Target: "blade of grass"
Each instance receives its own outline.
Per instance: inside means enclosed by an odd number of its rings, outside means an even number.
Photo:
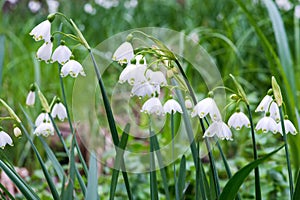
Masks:
[[[154,144],[154,140],[153,135],[154,137],[154,131],[153,133],[150,129],[150,170],[150,190],[151,200],[158,200],[158,194],[157,183],[156,174],[155,159],[155,155],[154,153],[155,149]]]
[[[92,200],[97,200],[99,199],[98,192],[98,182],[97,163],[96,156],[94,152],[92,152],[90,156],[89,166],[88,181],[87,187],[87,191],[86,195],[85,200],[89,200],[94,199]]]
[[[300,198],[300,168],[298,171],[297,179],[295,187],[295,191],[293,195],[293,200],[299,200]]]
[[[284,147],[284,145],[282,146],[268,154],[263,157],[251,162],[234,174],[231,179],[227,182],[219,198],[219,200],[231,200],[235,198],[240,187],[245,180],[253,169],[254,169],[260,164],[270,157],[276,153]]]
[[[32,190],[22,179],[17,173],[8,166],[1,160],[0,161],[0,166],[2,169],[10,179],[17,187],[22,193],[26,199],[38,200],[40,199]]]
[[[5,35],[2,35],[1,33],[0,38],[0,90],[1,92],[2,84],[2,79],[3,67],[4,63],[5,47]]]
[[[122,158],[123,160],[124,151],[126,148],[128,139],[128,135],[130,128],[130,124],[128,124],[126,125],[120,140],[119,145],[117,149],[115,161],[113,171],[111,180],[110,193],[110,200],[113,200],[114,198],[117,185],[119,172],[121,168]]]
[[[180,164],[178,179],[176,183],[177,186],[180,199],[184,199],[185,179],[186,181],[186,159],[184,154],[181,159]]]

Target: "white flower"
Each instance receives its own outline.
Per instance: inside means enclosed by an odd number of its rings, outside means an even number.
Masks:
[[[296,5],[298,6],[295,6],[294,15],[297,19],[300,19],[300,5]]]
[[[49,135],[53,135],[54,133],[54,128],[52,124],[53,123],[46,122],[41,123],[36,129],[35,128],[34,134],[38,136],[41,135],[45,136],[46,138]]]
[[[11,146],[13,146],[13,142],[10,136],[5,132],[1,130],[0,133],[0,148],[2,148],[2,149],[8,144]]]
[[[267,115],[270,114],[268,112],[266,116],[259,120],[255,128],[256,131],[261,130],[265,133],[269,131],[275,133],[277,132],[277,125],[273,118]]]
[[[135,84],[132,89],[131,92],[131,96],[135,96],[142,97],[148,96],[150,97],[154,95],[155,94],[160,94],[160,86],[158,85],[155,86],[150,84],[149,82],[145,82],[140,84]]]
[[[43,40],[46,42],[50,42],[51,32],[51,22],[49,20],[45,20],[32,29],[33,30],[29,33],[36,41]]]
[[[67,77],[65,76],[69,75],[74,78],[76,78],[78,75],[79,74],[83,76],[85,76],[85,73],[81,64],[78,62],[74,60],[70,60],[64,64],[61,70],[61,76],[63,77]]]
[[[162,105],[160,101],[157,97],[153,97],[149,99],[144,103],[144,104],[142,107],[141,113],[142,112],[149,114],[163,115],[164,114],[164,110]]]
[[[53,107],[51,114],[51,115],[53,118],[58,117],[59,120],[62,121],[66,118],[67,118],[67,114],[65,106],[60,102],[58,103],[56,103]]]
[[[167,83],[166,79],[164,75],[161,71],[157,71],[153,72],[153,71],[149,69],[149,70],[146,71],[146,77],[151,84],[155,85],[166,86],[167,84]]]
[[[280,121],[280,117],[278,105],[273,101],[270,106],[270,111],[269,109],[270,115],[276,122],[278,122]]]
[[[136,58],[136,64],[128,64],[125,68],[121,73],[119,77],[119,81],[121,84],[127,81],[130,85],[133,85],[142,83],[147,81],[145,75],[147,68],[147,66],[145,58],[141,55],[137,55]]]
[[[200,118],[204,118],[207,114],[209,114],[212,120],[221,120],[221,115],[219,110],[214,100],[210,97],[206,98],[197,103],[193,110],[191,114],[192,117],[195,117],[197,114]]]
[[[232,140],[232,133],[229,127],[222,121],[213,121],[213,122],[208,128],[205,132],[203,137],[212,137],[216,135],[219,138],[223,140],[225,139],[228,140]]]
[[[286,119],[284,119],[284,123],[285,129],[286,134],[291,133],[292,135],[296,135],[297,133],[297,131],[293,124],[290,120]],[[283,134],[282,129],[281,123],[278,123],[277,126],[277,131],[282,134]]]
[[[286,11],[290,10],[292,7],[292,3],[287,0],[276,0],[276,3],[279,8]]]
[[[242,112],[236,112],[232,115],[231,116],[228,121],[228,124],[230,128],[232,127],[236,129],[237,130],[239,130],[244,126],[248,128],[250,127],[250,122],[247,116]]]
[[[53,53],[52,58],[52,62],[55,62],[56,61],[63,65],[64,64],[69,60],[72,54],[72,53],[68,47],[64,45],[61,45],[57,47]]]
[[[270,104],[273,100],[271,96],[270,95],[266,95],[262,100],[256,109],[255,112],[266,112],[268,109]]]
[[[164,107],[164,112],[167,113],[171,114],[173,111],[173,113],[180,112],[178,113],[183,113],[182,110],[181,106],[180,105],[177,101],[173,99],[170,99],[164,104],[163,109]]]
[[[26,101],[26,105],[29,106],[33,106],[35,102],[35,91],[32,91],[30,90],[27,96]]]
[[[14,127],[13,131],[16,138],[17,137],[18,137],[22,135],[22,133],[19,127],[15,126],[17,127]]]
[[[125,42],[119,46],[113,55],[113,58],[111,58],[115,61],[117,61],[121,64],[125,64],[130,62],[134,57],[134,53],[132,45],[128,42]]]
[[[49,62],[51,57],[53,45],[54,44],[50,41],[51,42],[45,42],[38,50],[36,54],[36,55],[39,60],[43,60],[47,63]]]
[[[35,126],[37,127],[41,124],[45,122],[50,122],[50,118],[48,114],[49,113],[43,112],[39,114],[35,121]]]

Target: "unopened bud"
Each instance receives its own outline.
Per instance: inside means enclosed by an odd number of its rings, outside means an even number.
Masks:
[[[14,126],[13,132],[15,136],[16,138],[17,136],[17,138],[21,136],[22,134],[21,130],[20,129],[20,128],[15,125]]]

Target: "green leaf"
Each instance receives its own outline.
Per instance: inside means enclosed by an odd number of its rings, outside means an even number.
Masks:
[[[231,200],[235,198],[237,194],[240,187],[245,180],[253,169],[255,168],[264,161],[277,152],[285,146],[283,145],[277,149],[261,158],[248,164],[237,172],[232,177],[226,184],[219,198],[219,200]]]
[[[153,135],[154,137],[154,132],[150,131],[150,170],[150,190],[151,200],[158,200],[158,192],[156,174],[155,160],[155,156],[154,151],[155,151],[154,142]]]
[[[25,197],[27,199],[37,200],[40,199],[33,191],[23,180],[19,175],[4,162],[1,159],[0,161],[0,168],[2,168],[2,169],[10,179],[17,187],[22,193]]]
[[[88,178],[87,191],[86,195],[85,200],[89,200],[91,199],[95,200],[99,199],[98,194],[98,183],[97,164],[96,155],[92,152],[90,156],[89,167]]]
[[[178,179],[176,184],[177,184],[179,196],[180,196],[180,199],[185,199],[183,198],[184,196],[185,183],[186,175],[186,159],[184,154],[181,159],[180,164]]]
[[[2,82],[2,76],[4,63],[5,47],[5,35],[0,35],[0,90],[1,92]]]
[[[297,182],[296,180],[295,190],[293,196],[293,200],[299,200],[300,198],[300,168],[298,171]]]

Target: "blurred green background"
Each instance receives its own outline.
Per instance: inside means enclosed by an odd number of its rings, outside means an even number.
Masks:
[[[126,30],[143,27],[163,27],[182,32],[197,40],[204,47],[214,60],[220,71],[226,86],[231,87],[232,83],[229,79],[229,73],[234,74],[244,86],[252,105],[253,110],[271,86],[271,76],[275,75],[284,90],[284,99],[295,98],[295,103],[287,106],[291,120],[297,125],[297,112],[299,96],[299,91],[285,92],[285,87],[291,87],[284,82],[284,77],[290,77],[277,66],[273,65],[276,58],[269,57],[264,43],[250,22],[245,12],[235,0],[220,1],[216,0],[205,1],[197,0],[100,0],[90,1],[84,0],[62,1],[48,0],[35,1],[21,0],[1,0],[0,29],[0,97],[7,101],[19,114],[23,116],[20,106],[25,104],[25,100],[31,83],[36,82],[49,99],[56,95],[61,95],[57,66],[38,62],[35,57],[35,53],[42,42],[35,42],[28,34],[34,26],[45,19],[54,8],[63,13],[75,21],[92,47],[113,35]],[[261,167],[263,194],[268,199],[274,199],[286,196],[288,188],[285,165],[283,152],[275,155],[271,161]],[[290,8],[277,4],[287,37],[287,42],[293,63],[292,70],[294,77],[293,84],[299,87],[299,61],[299,36],[297,32],[299,21],[294,16],[294,7],[300,2],[295,0],[290,2]],[[234,172],[252,160],[251,142],[250,136],[245,129],[240,132],[234,132],[235,138],[234,142],[221,142]],[[245,0],[243,3],[258,28],[267,39],[276,55],[281,48],[280,43],[276,40],[273,27],[265,5],[259,0]],[[33,157],[24,138],[14,139],[15,147],[9,147],[4,150],[13,163],[18,166],[25,166],[31,170],[32,178],[39,179],[39,172],[36,168],[36,162],[32,162]],[[276,147],[281,140],[280,136],[270,134],[266,135],[260,134],[257,139],[259,151],[261,155]],[[146,199],[149,194],[147,177],[141,175],[132,175],[133,181],[140,190],[139,199]],[[292,160],[295,174],[300,165],[299,150],[300,146],[299,135],[291,142]],[[253,177],[243,185],[243,199],[252,198],[254,193]],[[109,170],[104,168],[103,173],[108,176],[100,176],[101,193],[108,193],[109,187]],[[87,56],[86,52],[79,49],[74,52],[79,61]],[[65,80],[67,93],[71,92],[73,80],[69,78]],[[224,169],[221,163],[219,167],[221,180],[226,184],[226,178]],[[25,108],[33,119],[41,111]],[[2,123],[7,132],[12,132],[12,124]],[[196,82],[193,86],[206,93],[205,86],[201,86]],[[110,76],[105,76],[103,81],[108,84],[112,81]],[[188,189],[193,189],[194,177],[189,177],[191,181]],[[120,199],[124,194],[124,189],[119,188]],[[196,79],[191,71],[189,75],[191,80]],[[5,111],[0,107],[0,113],[5,116]],[[256,122],[261,115],[255,115]],[[69,95],[67,100],[71,102],[71,95]],[[42,190],[43,186],[35,186]],[[216,151],[216,157],[220,156]]]

